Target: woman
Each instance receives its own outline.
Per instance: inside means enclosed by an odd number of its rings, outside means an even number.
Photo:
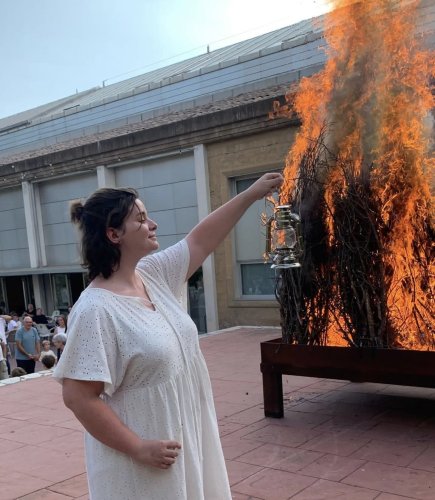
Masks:
[[[67,334],[67,321],[66,316],[62,315],[59,315],[56,320],[56,325],[54,329],[54,335],[61,334],[59,333],[66,334]]]
[[[61,357],[66,344],[67,339],[67,335],[64,333],[58,333],[53,336],[52,341],[53,344],[57,351],[57,356],[55,356],[58,361]]]
[[[178,500],[230,500],[231,496],[219,436],[208,372],[199,347],[197,329],[182,306],[186,281],[225,237],[252,203],[280,187],[283,178],[280,174],[270,173],[263,176],[249,188],[205,218],[180,242],[164,251],[150,255],[159,248],[156,235],[157,224],[148,217],[144,206],[133,189],[100,189],[83,204],[77,202],[71,207],[72,220],[78,222],[82,233],[82,256],[89,273],[90,284],[74,306],[69,317],[68,340],[54,375],[63,382],[63,396],[66,406],[72,410],[86,429],[86,456],[91,500],[129,499]]]

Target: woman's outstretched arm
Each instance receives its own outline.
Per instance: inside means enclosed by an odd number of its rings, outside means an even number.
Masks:
[[[267,195],[271,194],[280,187],[283,181],[283,176],[279,173],[266,173],[246,190],[236,196],[214,211],[193,228],[186,238],[189,247],[190,255],[190,263],[187,277],[190,277],[202,263],[208,255],[214,251],[217,246],[221,243],[248,208],[256,201]]]

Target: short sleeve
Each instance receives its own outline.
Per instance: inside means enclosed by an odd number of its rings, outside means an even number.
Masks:
[[[141,259],[138,265],[139,269],[152,274],[157,275],[163,279],[177,299],[180,300],[184,297],[186,279],[190,261],[190,255],[188,245],[185,239],[184,239],[164,250]]]
[[[40,338],[38,330],[36,328],[32,327],[32,329],[34,337],[35,342],[40,342]]]
[[[110,316],[103,305],[95,301],[85,301],[78,303],[69,316],[67,341],[59,361],[54,371],[53,375],[61,384],[64,378],[87,381],[98,381],[104,383],[104,392],[111,397],[118,386],[120,378],[117,374],[117,360],[119,360],[115,329]]]
[[[17,342],[21,342],[22,344],[22,329],[20,329],[22,328],[18,329],[15,336],[15,341]]]

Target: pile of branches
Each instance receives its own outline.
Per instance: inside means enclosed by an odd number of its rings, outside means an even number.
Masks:
[[[290,200],[279,200],[283,204],[288,203],[300,217],[304,249],[300,268],[281,269],[276,280],[276,296],[280,306],[283,342],[313,345],[327,345],[335,334],[352,347],[402,347],[391,309],[388,305],[388,294],[397,284],[391,283],[391,277],[386,263],[385,236],[389,230],[382,218],[379,201],[370,184],[371,165],[357,170],[351,161],[333,157],[325,144],[325,135],[323,131],[316,141],[312,141],[301,160],[294,190]],[[424,342],[427,348],[434,348],[434,336]],[[421,236],[426,239],[425,246],[430,247],[430,233]],[[411,299],[413,293],[412,282],[406,282]],[[421,338],[428,335],[422,330],[419,334]]]

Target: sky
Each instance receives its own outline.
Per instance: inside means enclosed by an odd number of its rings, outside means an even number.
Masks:
[[[8,116],[97,86],[107,85],[207,52],[207,45],[211,51],[324,13],[328,8],[329,0],[62,0],[0,0],[0,34],[1,60],[0,87],[0,118]]]

